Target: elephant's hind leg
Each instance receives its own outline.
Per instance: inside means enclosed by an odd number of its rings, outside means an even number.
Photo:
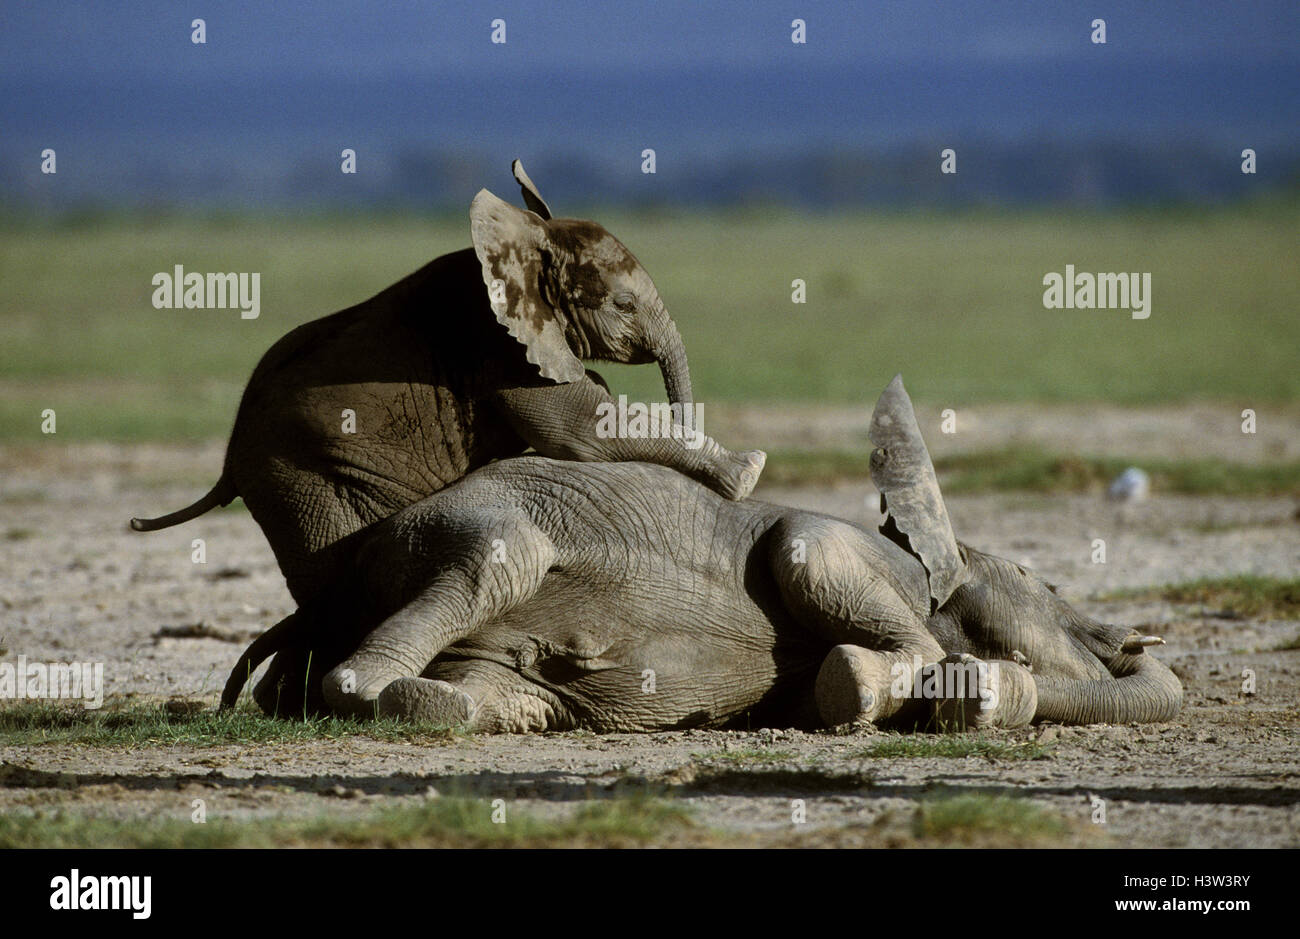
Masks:
[[[941,732],[993,727],[1010,728],[1028,725],[1033,719],[1039,703],[1034,676],[1021,662],[1009,660],[983,660],[965,653],[952,653],[922,671],[921,690],[930,707],[930,729]]]
[[[880,548],[851,526],[832,519],[796,513],[778,522],[773,531],[771,567],[787,608],[801,624],[837,645],[822,664],[814,690],[819,715],[828,725],[885,719],[894,716],[911,701],[915,678],[921,667],[941,659],[943,650],[927,629],[923,618],[907,601],[888,575],[890,559],[880,554]]]
[[[419,676],[441,651],[533,595],[544,579],[557,553],[551,540],[520,511],[492,509],[433,521],[427,534],[428,555],[410,558],[411,566],[426,565],[427,578],[416,596],[367,634],[354,653],[324,676],[323,695],[334,712],[373,715],[379,694],[395,680]]]
[[[568,729],[571,725],[558,697],[505,666],[484,660],[454,660],[432,664],[421,677],[403,678],[390,683],[379,695],[378,706],[380,716],[390,716],[448,726],[461,726],[470,731],[484,733],[523,733]]]

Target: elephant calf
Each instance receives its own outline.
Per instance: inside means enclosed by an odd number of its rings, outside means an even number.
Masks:
[[[832,517],[754,501],[731,502],[671,469],[642,463],[575,464],[528,456],[495,463],[384,521],[361,549],[353,591],[374,617],[348,656],[323,675],[323,698],[335,713],[392,715],[466,725],[481,732],[519,732],[583,728],[598,732],[649,731],[698,726],[822,726],[864,720],[916,727],[937,718],[957,725],[1019,726],[1038,719],[1074,723],[1168,720],[1180,708],[1181,686],[1169,669],[1144,651],[1159,640],[1093,621],[1073,610],[1049,586],[1023,568],[956,543],[908,398],[897,377],[878,402],[872,425],[872,472],[889,516],[880,533]],[[271,649],[335,611],[301,609],[253,644],[233,672],[222,703],[233,704],[248,673]]]

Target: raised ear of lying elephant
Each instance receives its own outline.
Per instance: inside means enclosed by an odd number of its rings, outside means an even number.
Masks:
[[[965,579],[965,566],[960,556],[935,473],[900,375],[896,375],[877,402],[869,429],[869,438],[877,447],[871,454],[870,471],[873,482],[881,494],[881,510],[888,514],[881,532],[917,557],[926,570],[932,610],[938,609]]]
[[[398,510],[455,482],[477,466],[532,449],[553,458],[583,461],[642,461],[674,467],[735,500],[749,494],[765,459],[760,451],[733,453],[701,434],[609,438],[598,433],[598,407],[611,403],[607,389],[583,366],[583,360],[660,364],[670,402],[691,405],[691,383],[683,342],[649,275],[622,244],[595,222],[555,218],[517,160],[513,168],[528,210],[512,207],[484,190],[473,200],[470,212],[472,247],[442,256],[364,302],[291,330],[262,357],[244,391],[219,482],[192,506],[159,518],[131,520],[134,530],[151,531],[188,521],[240,495],[269,540],[295,601],[305,603],[327,585],[347,578],[356,534]]]

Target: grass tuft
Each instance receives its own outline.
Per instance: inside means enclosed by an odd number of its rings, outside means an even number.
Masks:
[[[913,833],[917,838],[939,842],[972,843],[985,843],[989,840],[1025,844],[1058,839],[1070,832],[1070,826],[1065,819],[1024,799],[979,793],[945,795],[923,801],[917,808],[913,817]]]
[[[440,797],[420,804],[389,807],[358,817],[319,816],[308,818],[275,817],[236,821],[210,817],[201,825],[184,818],[122,819],[61,811],[0,815],[0,848],[139,848],[404,847],[477,848],[630,847],[665,841],[674,833],[694,826],[687,810],[666,800],[640,798],[600,799],[589,802],[562,819],[543,819],[505,807],[505,822],[494,823],[492,798]]]
[[[1159,600],[1172,603],[1197,604],[1215,607],[1223,613],[1231,616],[1300,619],[1300,579],[1282,579],[1252,575],[1237,575],[1224,578],[1206,578],[1178,584],[1170,584],[1159,587],[1122,590],[1108,593],[1097,598],[1103,600]]]
[[[87,710],[79,705],[24,701],[0,707],[0,741],[7,745],[76,744],[113,747],[168,746],[208,747],[235,744],[283,743],[322,740],[361,736],[386,742],[418,742],[425,745],[451,743],[467,737],[460,729],[388,719],[367,720],[334,717],[299,719],[272,718],[245,706],[224,712],[201,708],[192,710],[169,704],[110,704],[99,710]]]

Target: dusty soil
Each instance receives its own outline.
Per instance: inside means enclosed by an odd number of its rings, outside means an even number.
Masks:
[[[441,793],[471,794],[541,815],[568,811],[581,799],[649,781],[677,794],[707,827],[752,834],[764,843],[813,844],[903,843],[916,802],[943,785],[1026,796],[1071,820],[1064,843],[1152,846],[1296,846],[1300,839],[1300,651],[1276,651],[1300,632],[1300,621],[1228,618],[1213,608],[1095,599],[1106,591],[1238,573],[1293,577],[1300,568],[1300,529],[1294,498],[1197,499],[1158,495],[1122,510],[1094,496],[1047,497],[1006,494],[950,498],[953,527],[965,541],[1035,567],[1088,613],[1164,635],[1169,645],[1156,651],[1184,679],[1185,707],[1176,722],[1144,726],[1043,727],[995,735],[1009,742],[1035,739],[1052,745],[1046,758],[1014,762],[980,757],[883,759],[860,755],[879,735],[760,731],[482,737],[426,746],[356,738],[307,744],[129,749],[47,745],[20,748],[0,737],[0,813],[55,807],[117,817],[189,817],[193,798],[205,798],[210,818],[354,813]],[[190,697],[211,704],[245,642],[291,609],[271,552],[246,512],[228,509],[167,531],[142,536],[126,530],[128,516],[174,510],[205,491],[220,464],[222,443],[185,447],[44,444],[0,447],[0,642],[8,659],[103,662],[110,698]],[[1222,438],[1221,453],[1247,460],[1293,456],[1298,428],[1247,444],[1258,451],[1243,457],[1232,414],[1198,406],[1134,422],[1130,410],[1104,423],[1085,413],[1004,409],[979,419],[1003,430],[1032,413],[1048,450],[1073,436],[1127,452],[1206,455],[1188,437]],[[874,518],[875,493],[865,482],[818,488],[765,489],[761,497],[854,518]],[[843,442],[860,415],[828,412],[785,423],[794,445],[823,425]],[[190,561],[195,538],[206,541],[207,564]],[[792,798],[805,801],[806,823],[792,824]],[[1105,801],[1106,824],[1091,824],[1096,797]],[[1097,538],[1106,541],[1106,563],[1091,562]],[[1243,669],[1255,673],[1255,694],[1243,694]]]

